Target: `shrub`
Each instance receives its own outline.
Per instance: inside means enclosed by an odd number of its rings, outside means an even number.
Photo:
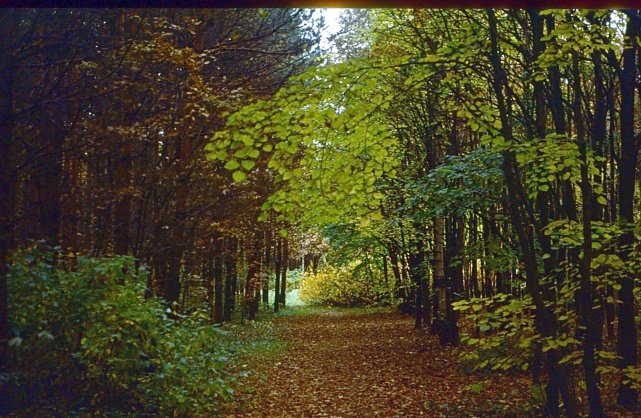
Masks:
[[[201,415],[214,413],[217,401],[230,395],[229,384],[223,373],[228,343],[222,331],[206,324],[206,314],[169,319],[159,299],[145,297],[146,270],[135,268],[133,257],[94,258],[80,257],[74,270],[70,271],[54,261],[59,257],[55,252],[35,246],[15,254],[8,275],[10,324],[13,336],[10,342],[13,369],[9,378],[15,390],[12,403],[15,409],[28,403],[40,411],[48,407],[52,414],[102,410],[136,413],[143,410],[164,415]],[[32,404],[35,398],[40,404]]]
[[[147,402],[154,407],[149,411],[164,416],[209,416],[216,413],[218,402],[229,399],[233,392],[230,386],[231,380],[224,369],[229,357],[229,342],[225,331],[206,324],[207,315],[201,311],[176,323],[165,332],[158,356],[153,361],[156,372],[143,377],[142,391]]]
[[[300,279],[300,297],[303,302],[313,304],[348,307],[369,305],[386,300],[390,294],[390,290],[381,275],[365,271],[356,262],[348,265],[340,267],[326,266],[316,274],[307,271]]]

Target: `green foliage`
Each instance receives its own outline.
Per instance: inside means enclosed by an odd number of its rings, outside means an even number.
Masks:
[[[588,24],[586,17],[593,13],[593,18],[603,21],[609,19],[612,12],[608,10],[547,10],[541,12],[541,15],[553,15],[557,21],[555,29],[542,39],[546,42],[546,48],[538,59],[533,74],[535,80],[543,81],[547,78],[546,69],[555,66],[562,68],[568,68],[571,64],[571,54],[578,52],[588,55],[595,51],[601,51],[616,50],[617,39],[618,35],[613,25],[597,24]]]
[[[475,210],[485,210],[500,201],[503,188],[503,175],[501,169],[501,155],[488,148],[480,148],[461,156],[448,156],[443,164],[430,171],[425,177],[410,185],[408,204],[418,210],[419,217],[443,216],[449,214],[463,215]]]
[[[242,108],[227,118],[225,128],[215,134],[207,148],[211,159],[225,161],[225,168],[233,173],[234,180],[241,181],[250,174],[258,159],[267,160],[267,167],[274,176],[278,188],[264,205],[262,219],[267,219],[269,210],[275,212],[283,219],[321,223],[338,221],[348,213],[365,217],[383,196],[376,188],[376,183],[384,173],[392,176],[397,162],[394,153],[396,147],[391,128],[386,124],[379,111],[388,108],[392,93],[380,88],[378,81],[392,70],[371,67],[371,62],[356,60],[346,63],[316,67],[293,79],[269,100],[259,100]]]
[[[544,233],[550,237],[553,248],[577,248],[581,246],[583,242],[583,231],[582,226],[579,222],[565,219],[560,219],[549,223],[544,229]],[[599,221],[592,221],[591,223],[593,240],[592,247],[595,251],[604,248],[613,248],[620,236],[628,228],[623,228],[618,224]],[[594,262],[599,263],[599,261],[592,260]]]
[[[225,378],[223,367],[227,361],[226,351],[229,345],[221,331],[205,324],[206,315],[169,319],[160,300],[145,297],[146,271],[142,268],[136,269],[133,257],[95,258],[79,257],[75,270],[68,270],[55,261],[59,254],[35,246],[14,255],[8,276],[10,303],[10,322],[14,337],[10,342],[14,373],[8,377],[19,392],[40,396],[40,401],[54,405],[58,413],[73,410],[119,410],[124,413],[144,410],[165,415],[191,416],[214,413],[217,402],[230,396],[229,379]],[[72,404],[56,404],[57,393]]]
[[[309,272],[305,273],[300,281],[300,297],[305,303],[323,305],[349,307],[368,305],[383,301],[388,298],[391,291],[380,275],[375,275],[370,271],[358,268],[358,261],[342,267],[327,266],[316,274]]]
[[[341,266],[348,264],[354,260],[361,260],[360,265],[364,268],[371,268],[375,270],[381,270],[380,259],[386,253],[386,249],[381,246],[381,237],[389,236],[389,231],[385,230],[384,222],[375,221],[371,222],[364,226],[362,222],[346,222],[330,224],[323,231],[323,235],[329,240],[330,250],[327,255],[327,262],[332,265]]]
[[[144,399],[157,407],[155,412],[163,415],[196,416],[215,413],[217,404],[229,398],[233,393],[228,376],[224,371],[224,367],[229,360],[229,344],[226,340],[226,332],[206,324],[208,317],[204,311],[178,321],[163,334],[164,340],[159,349],[159,356],[153,360],[155,372],[144,377],[142,390],[144,394]]]
[[[463,360],[469,363],[474,370],[483,369],[505,371],[515,369],[528,370],[533,344],[540,339],[534,330],[533,306],[529,298],[517,299],[502,293],[493,297],[487,298],[474,298],[453,302],[453,308],[458,311],[466,313],[478,329],[479,337],[465,336],[461,337],[462,342],[473,349],[462,354]]]
[[[297,268],[299,269],[289,270],[287,273],[287,288],[290,289],[299,289],[300,287],[300,282],[303,276],[304,276],[303,272],[301,268]]]

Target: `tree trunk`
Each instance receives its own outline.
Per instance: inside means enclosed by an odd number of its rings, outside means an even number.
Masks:
[[[129,189],[131,185],[131,156],[132,148],[129,140],[125,139],[117,151],[116,164],[114,175],[114,191],[117,195],[118,199],[115,204],[114,215],[114,254],[124,255],[129,253],[130,236],[131,196]]]
[[[62,231],[61,234],[61,245],[65,251],[73,256],[74,258],[79,249],[78,234],[82,210],[80,204],[81,199],[79,195],[82,191],[79,182],[79,160],[68,152],[64,158],[64,187],[62,199],[64,203],[61,218]]]
[[[269,304],[269,285],[271,272],[272,258],[272,234],[269,228],[265,233],[265,260],[263,264],[262,273],[262,303]]]
[[[280,304],[280,289],[281,269],[284,264],[283,261],[283,243],[283,237],[277,237],[276,240],[275,257],[275,261],[274,265],[275,269],[275,274],[274,297],[274,312],[277,313],[279,312]]]
[[[255,320],[257,311],[257,292],[260,288],[261,254],[260,254],[262,246],[260,232],[255,232],[253,238],[254,242],[250,244],[247,261],[248,265],[245,288],[244,309],[244,317],[248,320]]]
[[[404,286],[402,281],[400,268],[399,267],[399,262],[397,253],[396,248],[388,245],[388,251],[390,259],[390,263],[395,281],[395,287],[394,285],[395,293],[395,297],[400,298],[404,301],[408,301]]]
[[[289,250],[288,241],[285,237],[283,240],[283,252],[281,276],[280,300],[282,305],[285,306],[286,302],[287,280],[287,272],[289,264]]]
[[[48,112],[44,112],[43,122],[41,143],[43,144],[40,162],[36,168],[38,207],[39,237],[45,240],[50,246],[57,246],[59,242],[58,236],[60,227],[61,205],[62,167],[62,149],[65,137],[65,132],[62,126],[56,126],[62,121],[51,122],[51,118],[45,117],[52,115]],[[43,123],[48,120],[48,124]]]
[[[409,262],[410,275],[414,284],[415,292],[415,304],[414,308],[415,318],[415,328],[420,329],[423,325],[423,316],[424,312],[423,305],[425,287],[424,283],[425,279],[422,265],[424,260],[424,254],[421,248],[423,244],[419,242],[414,250],[410,253]]]
[[[599,334],[597,329],[601,324],[598,320],[598,315],[595,309],[595,291],[591,281],[592,245],[592,189],[588,172],[587,143],[581,107],[582,94],[578,55],[573,53],[574,101],[574,113],[576,134],[582,160],[580,185],[582,194],[583,226],[583,254],[579,267],[581,279],[581,285],[579,293],[579,312],[586,334],[583,339],[583,365],[586,387],[590,409],[590,417],[603,417],[603,410],[597,378],[595,351],[598,341]]]
[[[214,303],[213,322],[218,323],[222,323],[224,319],[224,309],[223,301],[224,297],[223,290],[223,261],[224,255],[223,238],[216,233],[213,238],[213,269],[214,291]]]
[[[493,279],[495,275],[495,271],[487,261],[492,259],[494,257],[492,248],[493,242],[493,237],[491,231],[491,223],[495,222],[494,217],[492,212],[490,212],[489,219],[483,218],[482,221],[482,236],[485,262],[483,273],[484,273],[483,292],[483,297],[489,297],[493,296],[494,292]]]
[[[434,268],[434,285],[437,303],[435,305],[436,314],[434,316],[434,328],[442,341],[445,337],[446,333],[445,329],[447,305],[447,291],[445,275],[444,244],[444,231],[445,223],[443,217],[437,217],[434,221],[434,246],[433,250]]]
[[[389,288],[389,270],[388,265],[387,256],[388,255],[384,254],[381,256],[383,271],[383,278],[385,286],[386,292]],[[388,295],[391,293],[387,293]]]
[[[463,285],[463,251],[465,243],[465,229],[464,218],[459,216],[454,216],[451,218],[452,228],[452,234],[453,242],[450,248],[451,259],[449,268],[450,268],[453,293],[453,299],[463,297],[464,288]]]
[[[225,257],[224,261],[225,265],[225,299],[224,306],[223,321],[230,321],[232,318],[232,312],[234,311],[235,303],[236,284],[237,280],[236,269],[236,240],[233,238],[229,238],[225,247]]]
[[[203,284],[205,288],[207,296],[207,301],[209,317],[209,322],[214,324],[215,320],[215,292],[214,287],[213,264],[214,262],[212,258],[207,258],[203,263],[202,271],[203,277]],[[188,290],[185,287],[183,294]]]
[[[481,295],[479,283],[478,260],[478,219],[476,215],[473,215],[471,229],[470,233],[471,239],[471,244],[474,249],[475,253],[472,257],[471,264],[472,262],[471,268],[470,283],[471,293],[470,291],[472,297],[479,298]]]

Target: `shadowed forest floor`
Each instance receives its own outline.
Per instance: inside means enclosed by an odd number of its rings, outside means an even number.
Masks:
[[[425,330],[414,330],[412,319],[402,314],[378,311],[346,310],[322,310],[310,314],[280,316],[276,321],[276,335],[287,343],[286,352],[257,361],[253,360],[249,366],[252,371],[225,416],[269,417],[412,417],[537,416],[529,411],[536,405],[527,375],[502,375],[464,374],[461,369],[456,348],[442,348],[435,337]]]

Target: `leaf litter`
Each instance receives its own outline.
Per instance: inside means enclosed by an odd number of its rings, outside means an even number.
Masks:
[[[277,337],[285,341],[288,348],[278,356],[262,356],[251,360],[252,373],[244,379],[233,403],[224,406],[222,415],[230,417],[437,417],[536,416],[540,400],[532,390],[530,377],[525,373],[488,374],[483,372],[465,373],[459,359],[460,348],[439,346],[438,337],[430,335],[428,330],[414,330],[412,319],[399,313],[355,310],[331,310],[309,315],[280,316],[275,320]]]

